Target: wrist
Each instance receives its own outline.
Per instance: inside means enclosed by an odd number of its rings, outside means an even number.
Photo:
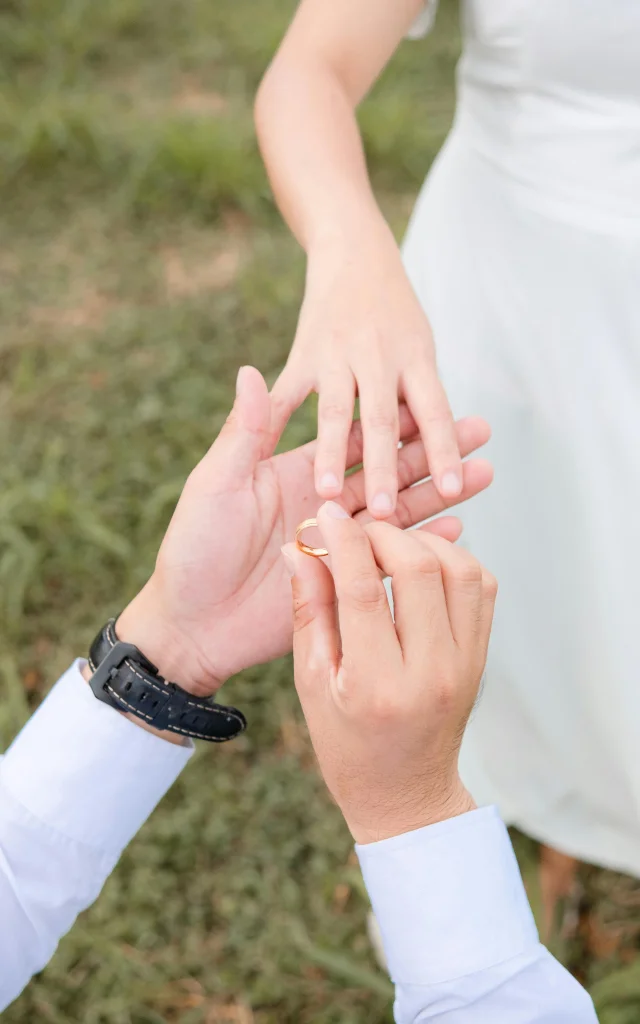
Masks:
[[[174,745],[185,746],[189,745],[188,740],[184,737],[172,732],[164,730],[158,730],[139,717],[124,711],[119,712],[133,724]],[[88,663],[86,663],[81,671],[81,673],[86,682],[89,683],[93,673]]]
[[[323,218],[316,231],[310,234],[306,248],[309,266],[342,258],[347,254],[355,252],[371,253],[371,248],[390,244],[397,250],[397,244],[390,228],[374,200],[355,203],[330,220]]]
[[[474,801],[459,779],[456,784],[450,789],[412,807],[403,805],[397,809],[403,812],[399,814],[381,814],[378,821],[359,821],[354,817],[352,821],[345,817],[355,842],[362,846],[381,841],[456,817],[477,809]]]
[[[116,632],[119,640],[134,644],[153,665],[165,680],[175,683],[188,692],[200,697],[210,695],[222,685],[223,680],[214,678],[200,658],[196,644],[176,626],[164,605],[161,594],[158,590],[152,577],[121,614],[116,623]]]

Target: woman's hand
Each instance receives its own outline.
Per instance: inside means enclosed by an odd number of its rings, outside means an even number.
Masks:
[[[407,278],[395,240],[384,222],[377,220],[359,228],[356,239],[325,242],[310,250],[305,297],[290,358],[273,388],[274,419],[273,429],[276,440],[290,415],[312,390],[319,393],[318,438],[314,475],[316,491],[323,498],[335,498],[342,493],[349,435],[357,393],[364,438],[364,463],[367,505],[372,517],[387,519],[394,513],[398,490],[399,403],[404,400],[417,424],[427,452],[433,480],[440,495],[449,500],[459,495],[462,488],[461,458],[451,411],[436,369],[434,345],[430,326]]]
[[[306,290],[295,341],[286,367],[274,387],[273,435],[277,439],[292,412],[312,390],[319,392],[318,443],[314,477],[317,494],[326,500],[342,494],[348,437],[357,393],[364,434],[364,461],[367,507],[374,518],[389,519],[397,501],[398,404],[405,400],[424,440],[437,492],[449,501],[462,489],[460,454],[448,402],[438,378],[430,327],[404,271],[397,245],[378,207],[370,183],[355,111],[423,7],[424,0],[357,0],[330,4],[325,0],[302,0],[282,43],[263,79],[256,100],[256,124],[261,150],[278,205],[308,257]]]
[[[120,638],[135,643],[159,669],[162,675],[198,695],[212,694],[226,678],[250,665],[266,662],[291,650],[292,629],[289,579],[279,549],[292,538],[300,520],[315,515],[320,503],[312,485],[316,442],[272,458],[269,431],[271,408],[267,386],[257,370],[245,366],[239,373],[235,406],[219,437],[189,477],[162,544],[152,578],[119,618],[117,628]],[[400,451],[401,490],[395,521],[405,528],[442,511],[450,503],[442,500],[430,481],[411,486],[429,474],[424,449],[419,440],[409,441]],[[470,497],[491,483],[492,470],[483,459],[464,463],[464,488],[457,501]],[[366,522],[363,473],[348,476],[341,501],[350,514]],[[483,420],[471,419],[458,423],[458,442],[465,455],[486,442],[490,430]],[[356,466],[362,459],[362,436],[357,423],[352,429],[346,453],[347,466]],[[429,528],[453,539],[460,534],[460,522],[449,517],[434,521]],[[417,429],[406,409],[400,416],[401,433],[409,440]]]
[[[496,594],[496,582],[468,552],[424,530],[403,532],[389,524],[374,522],[364,527],[348,517],[338,505],[330,501],[319,511],[319,522],[333,571],[289,545],[283,551],[292,571],[295,622],[294,651],[296,685],[323,776],[358,843],[381,840],[466,812],[474,806],[458,775],[458,754],[465,726],[476,698],[485,663]],[[391,577],[395,611],[394,624],[379,570]]]

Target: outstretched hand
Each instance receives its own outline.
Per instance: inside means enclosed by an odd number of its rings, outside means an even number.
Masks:
[[[371,233],[358,231],[358,238],[314,247],[309,251],[305,295],[291,354],[272,391],[274,436],[280,434],[291,414],[313,390],[318,393],[318,444],[315,459],[315,487],[323,499],[338,499],[343,491],[348,441],[357,394],[364,435],[364,466],[368,509],[374,518],[391,521],[401,484],[397,443],[401,436],[400,409],[403,402],[409,407],[426,450],[437,491],[451,504],[463,488],[462,452],[447,396],[439,378],[431,326],[407,276],[397,245],[387,226],[376,222]]]
[[[137,645],[158,667],[162,675],[198,695],[213,694],[227,678],[249,665],[262,663],[289,652],[292,642],[290,583],[281,555],[281,546],[292,539],[299,521],[315,515],[321,502],[314,489],[315,442],[274,457],[270,448],[271,401],[265,381],[256,369],[244,366],[239,372],[235,405],[217,440],[189,476],[160,549],[152,577],[118,620],[118,635]],[[401,489],[393,522],[405,528],[437,514],[448,506],[429,479],[424,447],[419,440],[408,440],[398,454]],[[341,501],[345,509],[361,523],[369,522],[362,469],[347,478]],[[463,491],[451,504],[465,500],[490,485],[493,470],[484,459],[465,462]],[[470,418],[457,423],[458,444],[465,455],[487,442],[490,428],[482,419]],[[427,530],[454,541],[462,530],[457,518],[445,517],[428,524]],[[356,422],[349,438],[347,462],[351,468],[362,461],[362,432]],[[401,417],[401,435],[407,439],[415,436],[417,427],[405,409]]]

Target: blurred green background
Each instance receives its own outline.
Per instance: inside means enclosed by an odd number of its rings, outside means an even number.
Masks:
[[[237,367],[254,362],[272,381],[285,360],[294,332],[303,279],[303,260],[275,211],[253,137],[252,95],[292,12],[293,0],[107,0],[0,0],[0,441],[0,746],[6,745],[55,678],[87,645],[100,622],[123,606],[149,574],[160,539],[187,473],[213,439],[231,404]],[[318,781],[286,660],[235,679],[225,689],[225,698],[247,710],[251,728],[241,740],[218,749],[203,748],[128,851],[94,908],[82,917],[46,970],[2,1017],[9,1023],[182,1024],[374,1024],[391,1019],[389,983],[376,967],[365,934],[366,901],[348,834]],[[372,175],[384,209],[399,236],[420,183],[448,128],[453,108],[453,69],[459,46],[456,5],[443,2],[435,31],[426,41],[404,44],[360,114]],[[638,890],[627,878],[587,870],[584,885],[589,913],[569,943],[558,937],[556,949],[594,990],[605,1024],[630,1024],[640,1019],[640,982],[634,968]],[[314,435],[312,405],[295,416],[284,443],[298,443]],[[516,838],[535,905],[534,844]]]

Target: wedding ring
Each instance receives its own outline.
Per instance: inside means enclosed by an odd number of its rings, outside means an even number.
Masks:
[[[313,547],[306,544],[300,539],[302,533],[309,528],[318,527],[317,519],[313,518],[309,518],[302,521],[298,526],[295,533],[295,541],[298,547],[303,553],[319,558],[328,556],[328,549],[321,547]]]

